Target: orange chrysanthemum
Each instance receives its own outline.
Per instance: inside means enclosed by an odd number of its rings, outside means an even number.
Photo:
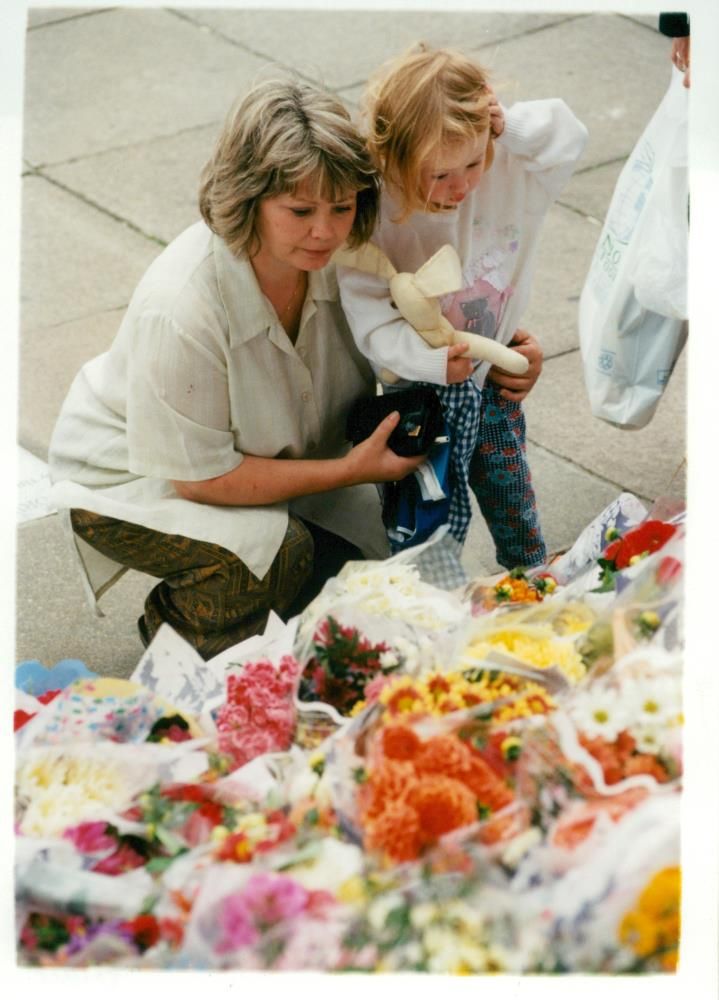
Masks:
[[[417,858],[421,849],[420,822],[417,812],[404,800],[388,801],[385,808],[377,817],[366,825],[365,847],[370,850],[382,851],[396,862],[410,861]]]
[[[397,760],[413,760],[422,744],[414,730],[407,726],[397,724],[384,727],[382,734],[382,749],[385,757]]]
[[[472,755],[465,743],[455,736],[450,734],[432,736],[424,744],[416,755],[414,763],[419,774],[440,774],[452,778],[462,780],[469,771],[472,759]]]
[[[474,795],[480,805],[496,812],[512,802],[514,797],[511,791],[490,766],[480,757],[476,755],[471,755],[468,771],[463,779]]]
[[[373,769],[366,783],[360,787],[359,802],[361,811],[366,819],[374,818],[384,811],[387,803],[404,799],[408,793],[416,784],[417,780],[412,762],[399,760],[382,759]]]
[[[460,781],[438,774],[423,776],[408,798],[418,815],[422,839],[426,842],[430,842],[453,830],[471,823],[477,819],[475,798],[469,788]]]

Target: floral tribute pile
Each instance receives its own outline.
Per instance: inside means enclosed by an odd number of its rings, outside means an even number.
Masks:
[[[16,894],[18,962],[35,966],[467,973],[669,973],[677,968],[680,937],[679,805],[682,776],[682,640],[683,512],[645,511],[634,497],[623,494],[585,530],[572,548],[545,568],[512,571],[448,593],[423,582],[409,551],[384,563],[349,564],[302,614],[204,664],[169,628],[162,628],[130,680],[101,678],[84,669],[58,683],[50,670],[25,671],[16,696]]]

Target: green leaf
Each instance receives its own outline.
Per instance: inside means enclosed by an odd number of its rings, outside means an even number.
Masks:
[[[157,856],[149,861],[144,867],[151,874],[161,874],[179,857],[183,854],[187,853],[187,849],[183,849],[173,856]]]

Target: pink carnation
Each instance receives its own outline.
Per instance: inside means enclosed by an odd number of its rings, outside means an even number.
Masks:
[[[289,919],[303,912],[307,905],[309,898],[307,890],[296,881],[286,876],[269,872],[258,872],[249,879],[242,893],[242,898],[250,909],[256,922],[269,926],[279,921]]]
[[[255,944],[259,938],[259,932],[253,921],[249,907],[241,895],[237,894],[229,897],[225,900],[218,916],[218,922],[221,932],[221,936],[215,950],[220,954],[233,951],[243,947]]]
[[[121,875],[128,871],[141,867],[145,864],[146,859],[127,844],[121,844],[114,853],[107,857],[102,859],[92,866],[90,870],[97,873],[113,876]]]
[[[106,821],[96,821],[83,823],[65,830],[63,837],[70,840],[81,853],[97,853],[114,849],[117,844],[116,838],[106,833],[107,825]]]
[[[229,676],[227,680],[227,703],[220,708],[217,717],[220,750],[232,757],[237,767],[261,754],[286,749],[291,742],[295,721],[293,700],[300,672],[299,663],[292,656],[284,656],[276,669],[268,660],[245,664],[240,674]]]
[[[378,674],[367,683],[364,690],[364,694],[365,700],[369,703],[373,703],[377,701],[382,690],[393,678],[382,674]]]

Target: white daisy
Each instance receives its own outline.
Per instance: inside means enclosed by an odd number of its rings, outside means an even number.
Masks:
[[[618,735],[631,721],[632,715],[626,702],[615,688],[603,685],[596,685],[591,688],[577,693],[568,707],[570,715],[578,730],[589,738],[600,737],[610,742],[614,741]]]
[[[661,726],[667,726],[678,725],[681,720],[681,703],[682,697],[681,678],[673,676],[664,676],[643,679],[634,685],[635,689],[632,696],[635,701],[636,709],[636,720],[638,725]]]

